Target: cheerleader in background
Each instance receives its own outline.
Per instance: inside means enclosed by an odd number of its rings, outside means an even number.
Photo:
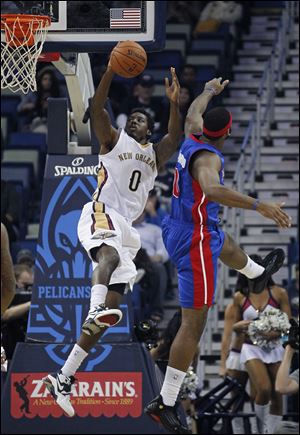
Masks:
[[[258,346],[253,344],[247,335],[241,351],[241,363],[245,365],[251,381],[255,390],[255,410],[257,417],[257,425],[259,433],[264,433],[264,428],[265,422],[267,427],[267,433],[274,434],[274,429],[282,419],[282,395],[275,391],[275,383],[277,372],[283,357],[284,348],[280,345],[268,352]],[[242,293],[237,292],[234,297],[234,304],[240,311],[240,321],[233,326],[233,330],[238,333],[247,333],[250,322],[256,320],[260,314],[276,308],[287,314],[288,318],[291,318],[291,313],[288,296],[285,290],[277,285],[270,279],[265,289],[260,293],[249,292],[246,298]],[[263,334],[264,338],[268,340],[275,340],[282,334],[277,331],[272,331]],[[252,259],[258,263],[262,259],[258,256],[251,256]]]
[[[219,375],[222,377],[228,376],[237,380],[241,386],[247,387],[246,386],[248,379],[248,374],[244,364],[241,363],[240,358],[241,350],[245,337],[245,333],[235,333],[232,340],[233,330],[233,325],[239,320],[240,310],[233,302],[226,307],[224,315],[224,328],[221,347],[221,357]],[[239,273],[235,288],[235,292],[239,292],[242,294],[246,295],[248,291],[248,282],[246,277]],[[243,420],[240,416],[232,420],[233,434],[245,434]],[[234,390],[231,394],[236,395],[237,391]]]

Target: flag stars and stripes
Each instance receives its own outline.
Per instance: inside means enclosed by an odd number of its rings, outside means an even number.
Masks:
[[[110,28],[141,28],[141,9],[137,8],[111,8],[110,11]]]

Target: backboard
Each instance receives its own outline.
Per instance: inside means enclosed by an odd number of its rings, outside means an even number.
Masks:
[[[1,13],[47,15],[51,17],[51,24],[43,50],[45,52],[90,52],[108,51],[118,42],[124,40],[134,40],[142,44],[147,51],[156,51],[164,48],[165,38],[165,17],[166,1],[161,1],[1,1]]]

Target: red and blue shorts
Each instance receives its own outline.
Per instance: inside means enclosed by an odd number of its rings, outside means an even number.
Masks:
[[[217,260],[220,255],[225,239],[225,234],[216,226],[209,227],[202,225],[183,223],[167,217],[163,222],[163,237],[166,248],[178,271],[178,282],[180,305],[184,308],[200,308],[205,305],[210,306],[214,303],[215,291],[217,283]]]

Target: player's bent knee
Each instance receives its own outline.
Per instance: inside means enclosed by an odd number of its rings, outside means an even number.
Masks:
[[[208,312],[210,307],[208,305],[204,305],[200,308],[194,309],[195,308],[188,309],[184,308],[183,310],[182,319],[182,324],[201,324],[203,323],[203,319],[206,319]]]
[[[118,267],[120,261],[120,257],[117,251],[113,248],[113,252],[112,250],[107,256],[107,261],[111,266],[111,267],[115,269],[117,267]]]
[[[183,332],[186,331],[188,336],[198,342],[200,338],[207,319],[207,315],[209,308],[206,304],[203,307],[199,309],[189,310],[184,310],[181,327]]]
[[[107,263],[112,269],[114,269],[118,266],[120,261],[120,257],[117,251],[114,247],[106,245],[102,245],[98,250],[96,254],[96,259],[99,264]]]

